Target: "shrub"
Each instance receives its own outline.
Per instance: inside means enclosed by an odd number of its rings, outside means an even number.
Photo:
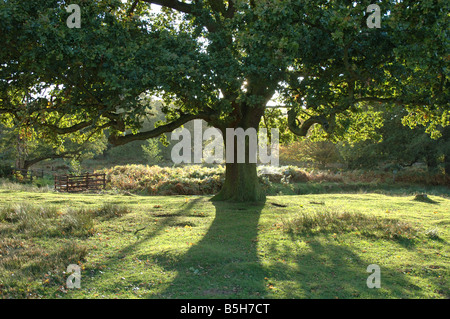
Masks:
[[[148,139],[146,145],[141,145],[143,153],[145,154],[145,157],[149,164],[154,164],[162,161],[161,150],[160,151],[159,141],[155,139]]]
[[[309,181],[309,177],[307,173],[306,172],[294,167],[290,166],[289,168],[289,172],[290,176],[291,176],[290,181],[295,183],[302,182],[307,182]]]
[[[8,178],[8,177],[12,176],[14,172],[14,168],[11,166],[7,164],[0,164],[0,177]]]
[[[208,195],[217,193],[223,184],[225,168],[221,166],[207,167],[199,165],[188,165],[181,167],[165,167],[141,165],[126,165],[103,169],[96,173],[106,173],[107,190],[134,192],[141,192],[153,195]],[[359,170],[349,171],[308,169],[291,166],[274,167],[270,166],[258,166],[258,176],[267,189],[267,182],[275,185],[293,183],[338,183],[351,185],[365,183],[372,185],[377,184],[393,184],[393,172]],[[425,174],[419,174],[414,169],[411,173],[404,171],[398,173],[395,180],[395,184],[406,183],[412,183],[430,185],[447,185],[450,181],[450,177]],[[308,187],[314,188],[316,186],[308,184]],[[297,185],[303,188],[305,185]]]
[[[135,165],[125,165],[97,171],[106,174],[107,189],[116,189],[130,191],[144,191],[151,195],[177,195],[175,194],[186,195],[213,194],[219,190],[221,186],[224,173],[224,168],[220,166],[210,168],[197,165],[183,167],[169,168],[164,168],[157,166]]]

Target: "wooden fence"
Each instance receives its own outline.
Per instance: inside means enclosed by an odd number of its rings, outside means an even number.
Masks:
[[[106,185],[106,174],[93,174],[88,173],[81,175],[54,175],[54,186],[56,191],[65,192],[79,192],[89,190],[94,190],[105,189]]]

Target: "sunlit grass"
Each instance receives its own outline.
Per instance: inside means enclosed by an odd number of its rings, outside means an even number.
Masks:
[[[278,298],[446,298],[450,297],[448,277],[450,200],[439,196],[429,196],[433,203],[415,201],[413,196],[390,196],[379,194],[330,194],[279,196],[269,196],[264,204],[212,203],[207,196],[132,196],[105,194],[66,194],[3,190],[0,195],[0,290],[3,298]],[[81,289],[66,289],[67,266],[74,263],[82,267]],[[381,267],[381,289],[370,289],[366,287],[367,267],[372,263]]]

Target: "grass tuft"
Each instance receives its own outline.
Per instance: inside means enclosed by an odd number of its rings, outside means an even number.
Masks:
[[[94,227],[93,214],[89,210],[83,209],[70,209],[64,214],[63,214],[58,222],[59,228],[62,234],[64,235],[66,234],[78,237],[84,237],[92,235],[94,232]]]
[[[306,233],[318,234],[323,233],[336,233],[357,232],[366,237],[373,237],[387,239],[398,239],[402,238],[413,239],[418,235],[418,231],[410,224],[396,219],[390,219],[359,213],[328,211],[321,211],[323,212],[303,213],[297,214],[293,217],[283,220],[282,227],[286,232],[296,235]]]
[[[95,211],[95,216],[99,217],[103,217],[109,219],[109,218],[120,217],[131,212],[131,208],[129,206],[122,204],[116,204],[109,202],[107,202],[103,204],[103,205],[100,209]]]
[[[437,203],[437,202],[431,199],[426,195],[428,194],[417,194],[414,199],[416,201],[427,203],[429,203],[433,204]]]
[[[434,239],[440,239],[440,232],[439,228],[435,227],[431,227],[433,228],[430,228],[425,231],[425,235],[429,238]]]

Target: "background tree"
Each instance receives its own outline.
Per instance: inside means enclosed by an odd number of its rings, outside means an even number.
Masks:
[[[441,162],[445,165],[444,161],[445,155],[450,146],[450,139],[445,136],[447,128],[441,128],[440,138],[433,138],[425,132],[425,128],[421,126],[411,128],[402,124],[402,120],[407,116],[407,111],[400,107],[394,107],[391,112],[385,112],[383,115],[383,126],[375,130],[379,138],[370,140],[362,141],[340,147],[340,150],[348,164],[349,168],[375,168],[383,165],[395,165],[399,167],[408,167],[418,163],[422,163],[426,164],[430,173],[437,173]]]

